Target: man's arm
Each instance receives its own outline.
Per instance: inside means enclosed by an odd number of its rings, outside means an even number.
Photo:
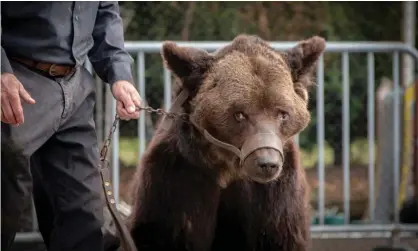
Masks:
[[[119,7],[117,2],[108,2],[100,1],[97,15],[93,32],[94,45],[89,54],[89,58],[95,71],[102,80],[112,85],[117,81],[124,80],[133,83],[131,67],[133,60],[131,56],[125,51],[124,44],[124,33],[122,20],[120,16]]]
[[[142,100],[134,85],[131,69],[131,65],[133,60],[129,54],[125,51],[124,44],[123,24],[120,16],[118,2],[104,2],[100,1],[93,32],[94,45],[89,53],[89,57],[94,69],[101,79],[111,85],[112,94],[117,101],[116,108],[117,114],[123,119],[139,118],[139,112],[134,108],[141,106]]]
[[[5,51],[1,45],[1,104],[2,108],[1,115],[1,121],[7,124],[18,125],[24,123],[24,117],[21,99],[29,104],[35,104],[35,100],[33,99],[13,73],[13,69],[7,56]],[[0,34],[2,34],[1,15],[0,13]]]

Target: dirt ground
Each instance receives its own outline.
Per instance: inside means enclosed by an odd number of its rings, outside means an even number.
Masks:
[[[385,246],[389,243],[387,239],[317,239],[312,241],[310,251],[336,251],[334,250],[343,251],[371,251],[377,247]],[[40,243],[16,243],[10,251],[46,251],[44,245]],[[418,238],[410,238],[408,239],[403,239],[401,244],[410,247],[408,248],[413,248],[412,251],[418,250]],[[406,251],[406,249],[403,250],[399,249],[393,249],[392,251]]]
[[[349,251],[358,250],[371,251],[378,246],[386,246],[388,243],[388,239],[364,238],[349,239],[312,239],[310,251]],[[354,165],[350,167],[351,217],[360,218],[367,208],[368,192],[368,182],[367,167]],[[326,206],[337,206],[342,209],[343,187],[343,179],[342,168],[334,167],[327,167],[325,171],[325,182],[326,180],[325,190]],[[130,198],[128,191],[131,191],[130,186],[130,182],[134,175],[135,168],[121,168],[121,177],[120,190],[122,199],[130,204]],[[307,169],[307,178],[312,190],[311,196],[313,208],[317,206],[316,195],[315,189],[318,187],[317,168]],[[16,243],[12,251],[45,251],[43,244],[27,243]],[[418,238],[403,239],[402,244],[405,244],[414,250],[418,250]]]
[[[367,209],[368,197],[368,171],[367,166],[357,165],[352,165],[350,168],[350,213],[352,219],[360,219]],[[343,173],[341,167],[326,167],[325,172],[325,203],[327,208],[335,206],[342,210],[343,206]],[[131,196],[127,193],[133,190],[130,187],[130,182],[134,175],[135,167],[126,168],[122,168],[122,162],[121,164],[120,187],[121,196],[126,202],[130,203]],[[317,168],[306,169],[307,179],[311,189],[311,203],[313,208],[317,209],[316,191],[319,183],[318,181]]]

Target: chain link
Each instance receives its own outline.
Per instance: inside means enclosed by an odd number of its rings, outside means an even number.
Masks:
[[[108,136],[104,142],[102,149],[101,147],[100,156],[100,160],[102,161],[106,161],[106,159],[108,151],[113,135],[116,130],[118,122],[120,121],[120,117],[116,114],[114,119],[113,124],[109,132]],[[145,106],[147,107],[143,107],[137,108],[137,112],[142,110],[151,114],[153,113],[166,116],[170,118],[179,118],[187,122],[188,120],[188,115],[186,114],[179,114],[167,112],[162,109],[155,109],[149,106]]]

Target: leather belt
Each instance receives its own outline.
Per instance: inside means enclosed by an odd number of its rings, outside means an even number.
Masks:
[[[37,69],[52,77],[61,77],[69,75],[73,70],[75,66],[63,65],[59,65],[50,63],[40,62],[34,60],[22,58],[12,58],[12,59],[25,65],[29,67]]]

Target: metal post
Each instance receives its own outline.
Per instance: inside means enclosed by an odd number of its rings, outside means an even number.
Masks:
[[[294,140],[295,144],[299,147],[300,147],[300,133],[299,133],[295,135]]]
[[[172,89],[171,76],[171,72],[165,68],[164,69],[164,106],[166,111],[168,111],[171,105]]]
[[[119,154],[119,122],[113,135],[112,136],[112,179],[114,196],[116,204],[120,203],[119,202],[119,187],[120,175]],[[116,113],[116,100],[112,98],[112,117],[115,117]]]
[[[349,81],[349,54],[345,51],[342,56],[343,82],[343,112],[342,110],[343,118],[343,136],[342,134],[343,142],[343,175],[344,197],[344,221],[347,225],[350,221],[350,172],[349,168],[350,162],[350,119],[349,115],[350,111],[350,102],[349,98],[350,94]]]
[[[146,99],[145,96],[145,56],[143,51],[141,51],[137,53],[137,69],[139,88],[139,92],[145,102]],[[145,113],[141,111],[139,121],[138,135],[139,147],[139,160],[141,157],[145,150],[146,137],[145,130]]]
[[[400,157],[400,99],[399,94],[400,96],[399,79],[399,52],[393,52],[393,90],[394,100],[393,105],[394,103],[393,116],[394,121],[393,144],[393,157],[394,179],[394,222],[397,223],[399,222],[399,206],[398,201],[399,191],[400,161],[399,163]]]
[[[317,69],[317,84],[318,82],[317,91],[317,115],[318,119],[317,126],[317,133],[318,155],[318,180],[319,184],[318,191],[318,202],[319,222],[320,226],[324,224],[325,208],[325,196],[324,192],[325,180],[325,175],[324,152],[324,143],[325,139],[324,126],[325,122],[324,115],[324,68],[323,55],[319,59]]]
[[[416,1],[406,1],[401,4],[403,4],[403,38],[404,42],[412,47],[415,47],[415,40],[416,18]],[[413,83],[414,79],[414,75],[415,63],[413,58],[409,55],[403,53],[403,63],[402,72],[403,78],[402,76],[403,81],[402,86],[406,87],[407,86]]]
[[[375,186],[375,87],[374,58],[374,54],[369,52],[367,56],[368,74],[368,107],[367,105],[368,111],[368,155],[369,163],[368,167],[369,185],[369,218],[372,223],[375,219],[375,194],[374,190]]]

